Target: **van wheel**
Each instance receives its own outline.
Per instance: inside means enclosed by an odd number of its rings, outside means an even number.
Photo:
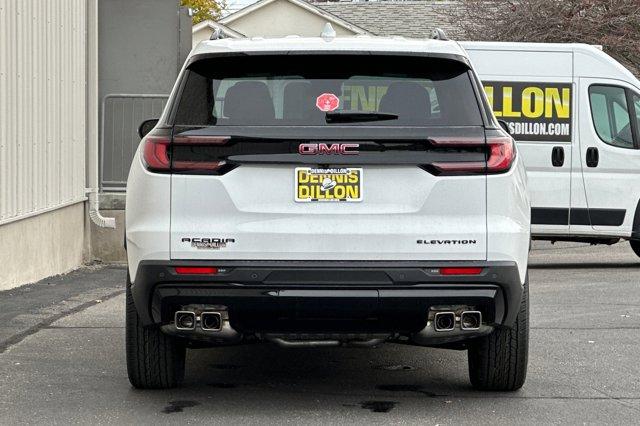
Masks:
[[[500,391],[514,391],[522,387],[526,378],[528,359],[529,317],[528,274],[525,283],[519,312],[512,328],[500,327],[493,331],[490,335],[474,340],[468,351],[468,363],[470,380],[474,388],[479,390]]]
[[[142,327],[141,323],[132,298],[130,280],[127,275],[126,302],[126,357],[129,382],[136,388],[143,389],[167,389],[177,387],[184,378],[184,371],[186,350],[185,346],[172,337],[162,333],[158,327]]]
[[[640,240],[630,240],[630,244],[633,251],[634,251],[636,255],[640,257]]]

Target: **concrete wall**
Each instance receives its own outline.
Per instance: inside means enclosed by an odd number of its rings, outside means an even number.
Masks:
[[[0,266],[0,290],[6,290],[11,288],[75,269],[83,263],[83,254],[85,246],[85,202],[76,204],[0,226]]]
[[[178,49],[181,41],[180,27],[179,0],[99,0],[99,95],[101,100],[106,94],[119,93],[146,94],[164,94],[170,91],[184,60]],[[191,44],[189,35],[189,49]]]
[[[0,243],[0,291],[69,271],[81,265],[86,252],[85,195],[86,182],[85,161],[87,110],[87,50],[86,35],[89,30],[88,15],[90,0],[43,1],[39,0],[0,0]]]
[[[230,22],[222,21],[228,27],[250,37],[256,36],[273,37],[290,35],[309,36],[319,36],[327,22],[327,19],[310,12],[285,0],[280,0],[269,4],[253,12],[240,17]],[[333,23],[337,36],[351,36],[355,33],[345,28]]]

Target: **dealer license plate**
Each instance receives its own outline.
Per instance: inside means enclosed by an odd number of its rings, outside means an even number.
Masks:
[[[362,201],[363,197],[362,191],[363,175],[363,168],[338,168],[324,169],[305,167],[297,167],[295,170],[295,202],[357,202]]]

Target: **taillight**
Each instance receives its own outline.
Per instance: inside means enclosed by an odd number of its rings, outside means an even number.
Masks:
[[[186,266],[182,267],[176,267],[175,270],[177,274],[182,275],[214,275],[218,273],[218,268],[214,267],[189,267]]]
[[[500,137],[488,138],[487,143],[489,147],[489,157],[487,161],[487,173],[502,173],[508,171],[511,167],[515,158],[515,152],[513,138],[506,136],[508,137]]]
[[[143,152],[143,158],[146,168],[151,171],[160,172],[165,172],[170,170],[171,164],[169,154],[170,138],[163,136],[147,136],[144,141]]]
[[[174,161],[172,167],[172,171],[179,172],[187,172],[191,171],[194,172],[198,171],[209,172],[220,170],[224,166],[227,164],[225,161]]]
[[[462,175],[493,174],[504,173],[510,169],[516,154],[513,139],[508,136],[487,137],[486,146],[488,150],[486,161],[469,161],[435,162],[423,167],[432,172],[437,175]],[[472,138],[435,138],[430,140],[431,144],[437,147],[456,148],[467,148],[481,147],[485,146],[484,140]]]
[[[144,164],[148,170],[156,172],[196,173],[213,174],[220,174],[233,168],[223,160],[213,161],[205,155],[199,154],[196,147],[217,146],[228,144],[230,138],[226,136],[178,136],[173,139],[173,160],[170,154],[172,145],[170,136],[147,136],[144,141],[143,154]]]
[[[230,140],[230,136],[176,136],[174,139],[174,143],[178,145],[223,145],[227,144]]]
[[[479,267],[444,267],[439,269],[439,274],[449,276],[454,275],[477,275],[481,274],[483,269]]]
[[[226,145],[230,142],[230,136],[187,135],[176,135],[173,140],[173,154],[172,171],[178,173],[203,174],[213,174],[218,175],[230,170],[234,167],[228,164],[224,159],[219,159],[217,154],[212,153],[211,151],[219,151],[219,147]]]

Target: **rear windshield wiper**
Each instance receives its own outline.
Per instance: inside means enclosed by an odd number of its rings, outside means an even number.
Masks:
[[[326,112],[326,123],[337,123],[360,122],[395,120],[399,118],[398,115],[389,113],[373,112],[370,113],[366,112]]]

